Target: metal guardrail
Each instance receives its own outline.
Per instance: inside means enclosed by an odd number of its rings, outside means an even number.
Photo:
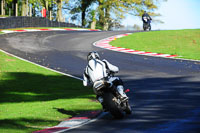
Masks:
[[[27,27],[81,27],[74,24],[68,23],[63,22],[51,21],[49,19],[41,17],[27,17],[24,16],[20,17],[14,17],[0,18],[0,29],[18,28]]]

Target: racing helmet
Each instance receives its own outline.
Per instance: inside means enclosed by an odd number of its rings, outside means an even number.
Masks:
[[[92,51],[91,53],[90,51],[87,57],[87,59],[88,61],[92,59],[100,59],[100,58],[99,54],[95,51]]]

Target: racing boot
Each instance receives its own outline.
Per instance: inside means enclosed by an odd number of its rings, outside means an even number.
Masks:
[[[124,91],[124,87],[122,85],[118,85],[117,88],[118,93],[120,94],[120,98],[122,101],[123,102],[127,101],[128,99],[128,98]]]

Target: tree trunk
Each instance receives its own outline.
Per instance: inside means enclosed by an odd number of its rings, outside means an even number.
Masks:
[[[28,0],[26,0],[26,16],[28,16],[29,9]]]
[[[103,22],[105,22],[104,18],[105,20],[104,14],[104,10],[103,3],[99,1],[99,23],[102,28],[103,28],[105,23]]]
[[[85,12],[85,8],[82,12],[82,19],[81,17],[82,21],[82,26],[86,27],[85,26],[85,14],[86,16]]]
[[[52,11],[50,9],[49,14],[49,19],[52,20]]]
[[[1,15],[5,15],[5,0],[1,0]]]
[[[108,28],[108,21],[107,10],[106,8],[106,12],[105,15],[106,13],[105,17],[104,21],[105,20],[103,28],[103,30],[106,30],[107,32]]]
[[[17,0],[13,0],[13,4],[14,8],[13,10],[14,12],[14,16],[18,16],[18,5]]]
[[[92,21],[91,25],[91,29],[96,29],[96,20],[94,21]]]
[[[1,0],[1,15],[3,15],[3,0]]]
[[[26,0],[22,0],[22,7],[21,12],[21,16],[26,16]]]
[[[45,1],[45,7],[48,12],[48,1]]]
[[[62,0],[57,0],[57,14],[56,18],[58,22],[61,22],[62,20]]]
[[[45,1],[45,5],[46,13],[46,18],[49,18],[49,5],[48,1]]]
[[[15,6],[16,7],[15,10],[15,16],[18,16],[18,3],[16,3]]]
[[[33,7],[29,6],[29,16],[32,17],[32,8]]]
[[[54,3],[53,5],[53,0],[51,0],[51,4],[49,8],[49,19],[52,20],[53,19],[52,12],[53,14],[53,9]]]
[[[35,5],[33,3],[32,5],[32,16],[35,17],[36,15]]]
[[[92,16],[91,28],[90,26],[91,29],[96,29],[96,11],[94,9],[91,14]]]
[[[110,13],[110,7],[108,5],[107,8],[105,10],[105,20],[103,28],[103,30],[106,30],[107,31],[109,27]]]

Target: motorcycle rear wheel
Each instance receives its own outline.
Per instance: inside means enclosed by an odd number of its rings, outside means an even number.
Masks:
[[[118,119],[120,119],[124,117],[124,113],[122,109],[121,110],[120,105],[117,105],[119,104],[115,101],[116,99],[112,93],[104,93],[103,97],[104,99],[104,103],[107,110],[108,108],[108,110],[112,115],[113,116]]]
[[[129,104],[127,100],[126,105],[126,109],[125,110],[126,114],[132,114],[132,110],[130,105]]]

